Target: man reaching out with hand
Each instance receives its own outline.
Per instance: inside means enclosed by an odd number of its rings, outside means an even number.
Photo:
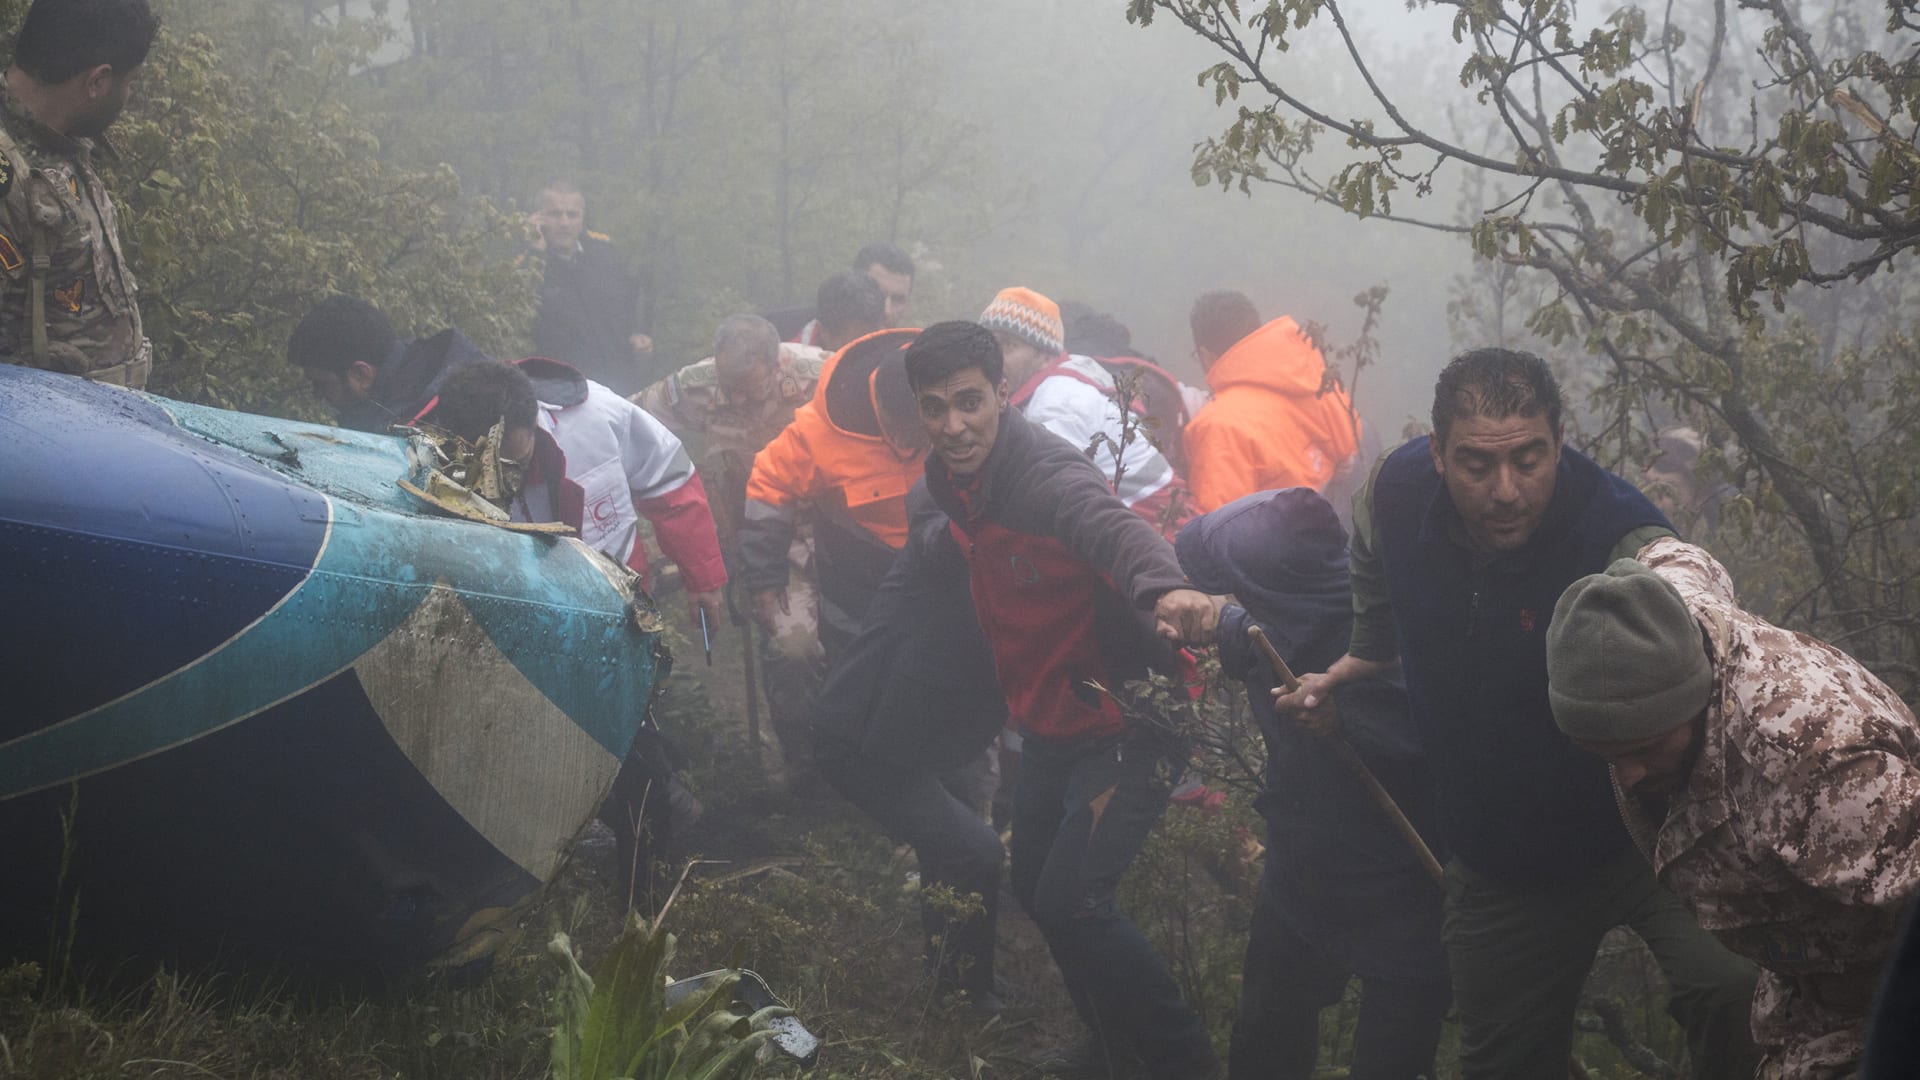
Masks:
[[[1011,879],[1016,898],[1042,930],[1091,1041],[1048,1068],[1060,1075],[1117,1075],[1126,1057],[1137,1053],[1155,1080],[1213,1077],[1219,1068],[1204,1027],[1183,998],[1164,961],[1114,901],[1117,883],[1166,808],[1170,789],[1185,767],[1186,749],[1176,733],[1128,719],[1120,704],[1127,683],[1155,672],[1180,675],[1190,668],[1174,645],[1210,641],[1222,602],[1188,587],[1172,548],[1145,519],[1127,509],[1083,451],[1010,409],[1003,354],[990,331],[976,323],[948,322],[927,329],[905,352],[905,368],[932,446],[925,481],[967,557],[972,595],[1014,726],[1024,738],[1012,828]]]

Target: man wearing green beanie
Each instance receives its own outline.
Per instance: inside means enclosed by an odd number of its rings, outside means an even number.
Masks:
[[[1857,1070],[1878,973],[1895,944],[1901,912],[1920,887],[1920,725],[1898,695],[1851,657],[1818,640],[1781,629],[1738,607],[1727,572],[1702,549],[1667,537],[1571,585],[1557,603],[1547,634],[1549,694],[1558,726],[1579,746],[1610,763],[1625,823],[1665,886],[1681,897],[1724,944],[1764,968],[1752,1011],[1754,1036],[1767,1052],[1762,1078],[1844,1077]]]

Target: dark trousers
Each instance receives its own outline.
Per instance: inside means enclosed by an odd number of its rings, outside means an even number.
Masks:
[[[803,772],[812,765],[814,735],[811,720],[822,678],[827,669],[826,661],[784,652],[769,634],[757,630],[761,682],[769,719],[780,748],[783,762],[793,772]]]
[[[912,845],[919,863],[923,898],[921,912],[928,945],[927,958],[939,982],[965,990],[977,1000],[992,990],[1000,875],[1006,855],[999,837],[981,817],[981,809],[991,794],[984,754],[980,763],[942,776],[858,757],[823,753],[815,764],[824,778],[856,807],[873,819],[891,838]],[[962,897],[973,895],[984,908],[964,915],[925,900],[925,889],[946,886]]]
[[[1060,745],[1029,737],[1024,743],[1016,789],[1011,844],[1011,882],[1015,898],[1040,927],[1079,1014],[1113,1060],[1122,1060],[1129,1043],[1145,1062],[1154,1080],[1171,1080],[1201,1073],[1215,1062],[1208,1037],[1161,958],[1134,923],[1116,907],[1115,894],[1120,879],[1165,810],[1172,785],[1186,765],[1186,749],[1145,730],[1080,745]]]
[[[1722,947],[1656,879],[1646,861],[1632,849],[1576,880],[1539,888],[1520,889],[1483,877],[1456,860],[1448,866],[1444,933],[1461,1027],[1461,1075],[1466,1080],[1565,1076],[1572,1045],[1572,1016],[1602,937],[1615,926],[1628,926],[1646,942],[1669,980],[1669,1013],[1686,1030],[1694,1076],[1700,1080],[1751,1080],[1760,1059],[1751,1037],[1750,1016],[1757,969]]]
[[[649,721],[639,731],[596,816],[616,837],[618,879],[644,886],[649,869],[648,863],[657,845],[671,827],[672,752],[663,734]]]
[[[1323,952],[1301,935],[1283,915],[1270,887],[1263,885],[1256,904],[1245,960],[1241,1001],[1230,1050],[1228,1080],[1309,1080],[1318,1058],[1320,1011],[1341,999],[1351,973],[1347,965]],[[1444,976],[1422,981],[1361,976],[1362,997],[1349,1076],[1355,1080],[1414,1080],[1435,1075],[1433,1064],[1451,994]]]

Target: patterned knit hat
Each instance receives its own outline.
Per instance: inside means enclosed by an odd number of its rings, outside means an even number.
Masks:
[[[1008,334],[1027,342],[1050,356],[1064,351],[1064,328],[1058,306],[1050,299],[1028,288],[1012,287],[1000,291],[983,313],[978,322],[989,330]]]

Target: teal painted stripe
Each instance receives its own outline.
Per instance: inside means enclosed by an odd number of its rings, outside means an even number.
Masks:
[[[577,545],[472,524],[359,509],[331,500],[332,535],[313,573],[276,609],[220,650],[118,701],[17,740],[0,752],[0,800],[135,761],[218,730],[288,699],[341,671],[395,630],[441,580],[456,590],[507,660],[610,753],[623,757],[637,732],[653,675],[652,636],[634,628],[622,598]],[[447,680],[446,693],[460,693],[459,673],[421,673]]]

